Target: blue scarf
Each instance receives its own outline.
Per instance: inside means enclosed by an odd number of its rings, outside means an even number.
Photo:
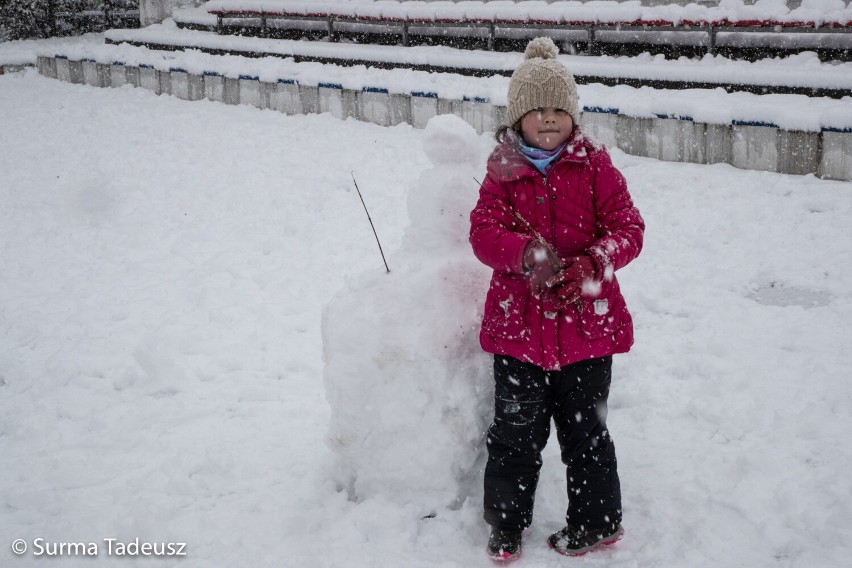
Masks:
[[[551,150],[544,150],[526,145],[520,137],[518,139],[518,145],[521,152],[542,174],[547,174],[553,162],[567,145],[567,141],[555,149]]]

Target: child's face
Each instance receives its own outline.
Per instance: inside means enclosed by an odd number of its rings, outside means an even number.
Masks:
[[[573,121],[570,115],[566,111],[552,107],[546,107],[533,110],[525,114],[521,120],[521,127],[523,138],[528,145],[545,150],[552,150],[558,147],[568,139],[573,130]]]

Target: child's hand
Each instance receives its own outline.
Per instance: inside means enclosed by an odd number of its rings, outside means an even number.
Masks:
[[[547,290],[544,294],[544,300],[562,309],[579,299],[583,291],[583,287],[587,282],[596,280],[595,265],[591,258],[587,256],[579,256],[571,259],[569,265],[562,271],[548,279],[545,283]]]
[[[558,274],[561,264],[558,258],[551,248],[544,244],[534,241],[528,246],[524,256],[524,264],[528,269],[531,289],[534,296],[539,297],[548,290],[546,282]]]

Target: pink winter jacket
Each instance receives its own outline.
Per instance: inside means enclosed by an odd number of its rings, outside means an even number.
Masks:
[[[486,352],[508,355],[552,371],[577,361],[629,351],[633,341],[632,321],[614,273],[639,255],[643,242],[644,222],[627,189],[625,179],[613,165],[606,149],[594,144],[577,128],[565,149],[545,177],[519,152],[513,132],[491,154],[477,204],[471,215],[470,241],[477,258],[494,270],[486,302],[480,337],[481,346]],[[523,269],[523,253],[533,237],[516,213],[520,215],[541,234],[563,260],[584,253],[592,257],[602,281],[599,292],[594,296],[583,295],[580,310],[576,304],[561,310],[532,295],[528,278]]]

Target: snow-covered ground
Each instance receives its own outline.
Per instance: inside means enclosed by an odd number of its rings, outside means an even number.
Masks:
[[[482,553],[487,532],[476,501],[423,520],[418,509],[379,492],[355,502],[339,487],[336,458],[324,443],[331,415],[323,383],[322,311],[347,283],[384,268],[350,177],[354,170],[385,249],[393,256],[408,235],[407,193],[431,165],[422,147],[429,134],[406,125],[388,128],[321,115],[293,116],[203,101],[190,103],[131,88],[99,89],[48,80],[31,71],[0,76],[0,455],[0,530],[3,566],[38,566],[46,560],[32,556],[34,541],[97,543],[100,555],[91,565],[140,566],[492,566]],[[619,453],[627,535],[617,546],[575,561],[546,550],[544,537],[560,525],[566,498],[555,440],[547,447],[534,522],[520,566],[839,567],[847,565],[852,547],[852,467],[849,335],[852,331],[852,184],[734,169],[725,165],[671,164],[612,151],[648,224],[644,253],[619,276],[637,325],[634,351],[616,358],[609,422]],[[180,561],[107,556],[105,539],[187,542],[187,556]],[[482,135],[475,155],[481,171],[493,141]],[[436,329],[444,314],[436,310],[418,329]],[[411,442],[441,455],[427,433]],[[20,537],[31,549],[16,559],[10,547]],[[79,557],[49,560],[55,566],[86,565]],[[378,320],[396,310],[390,302],[375,305]],[[462,187],[473,205],[477,184]]]

